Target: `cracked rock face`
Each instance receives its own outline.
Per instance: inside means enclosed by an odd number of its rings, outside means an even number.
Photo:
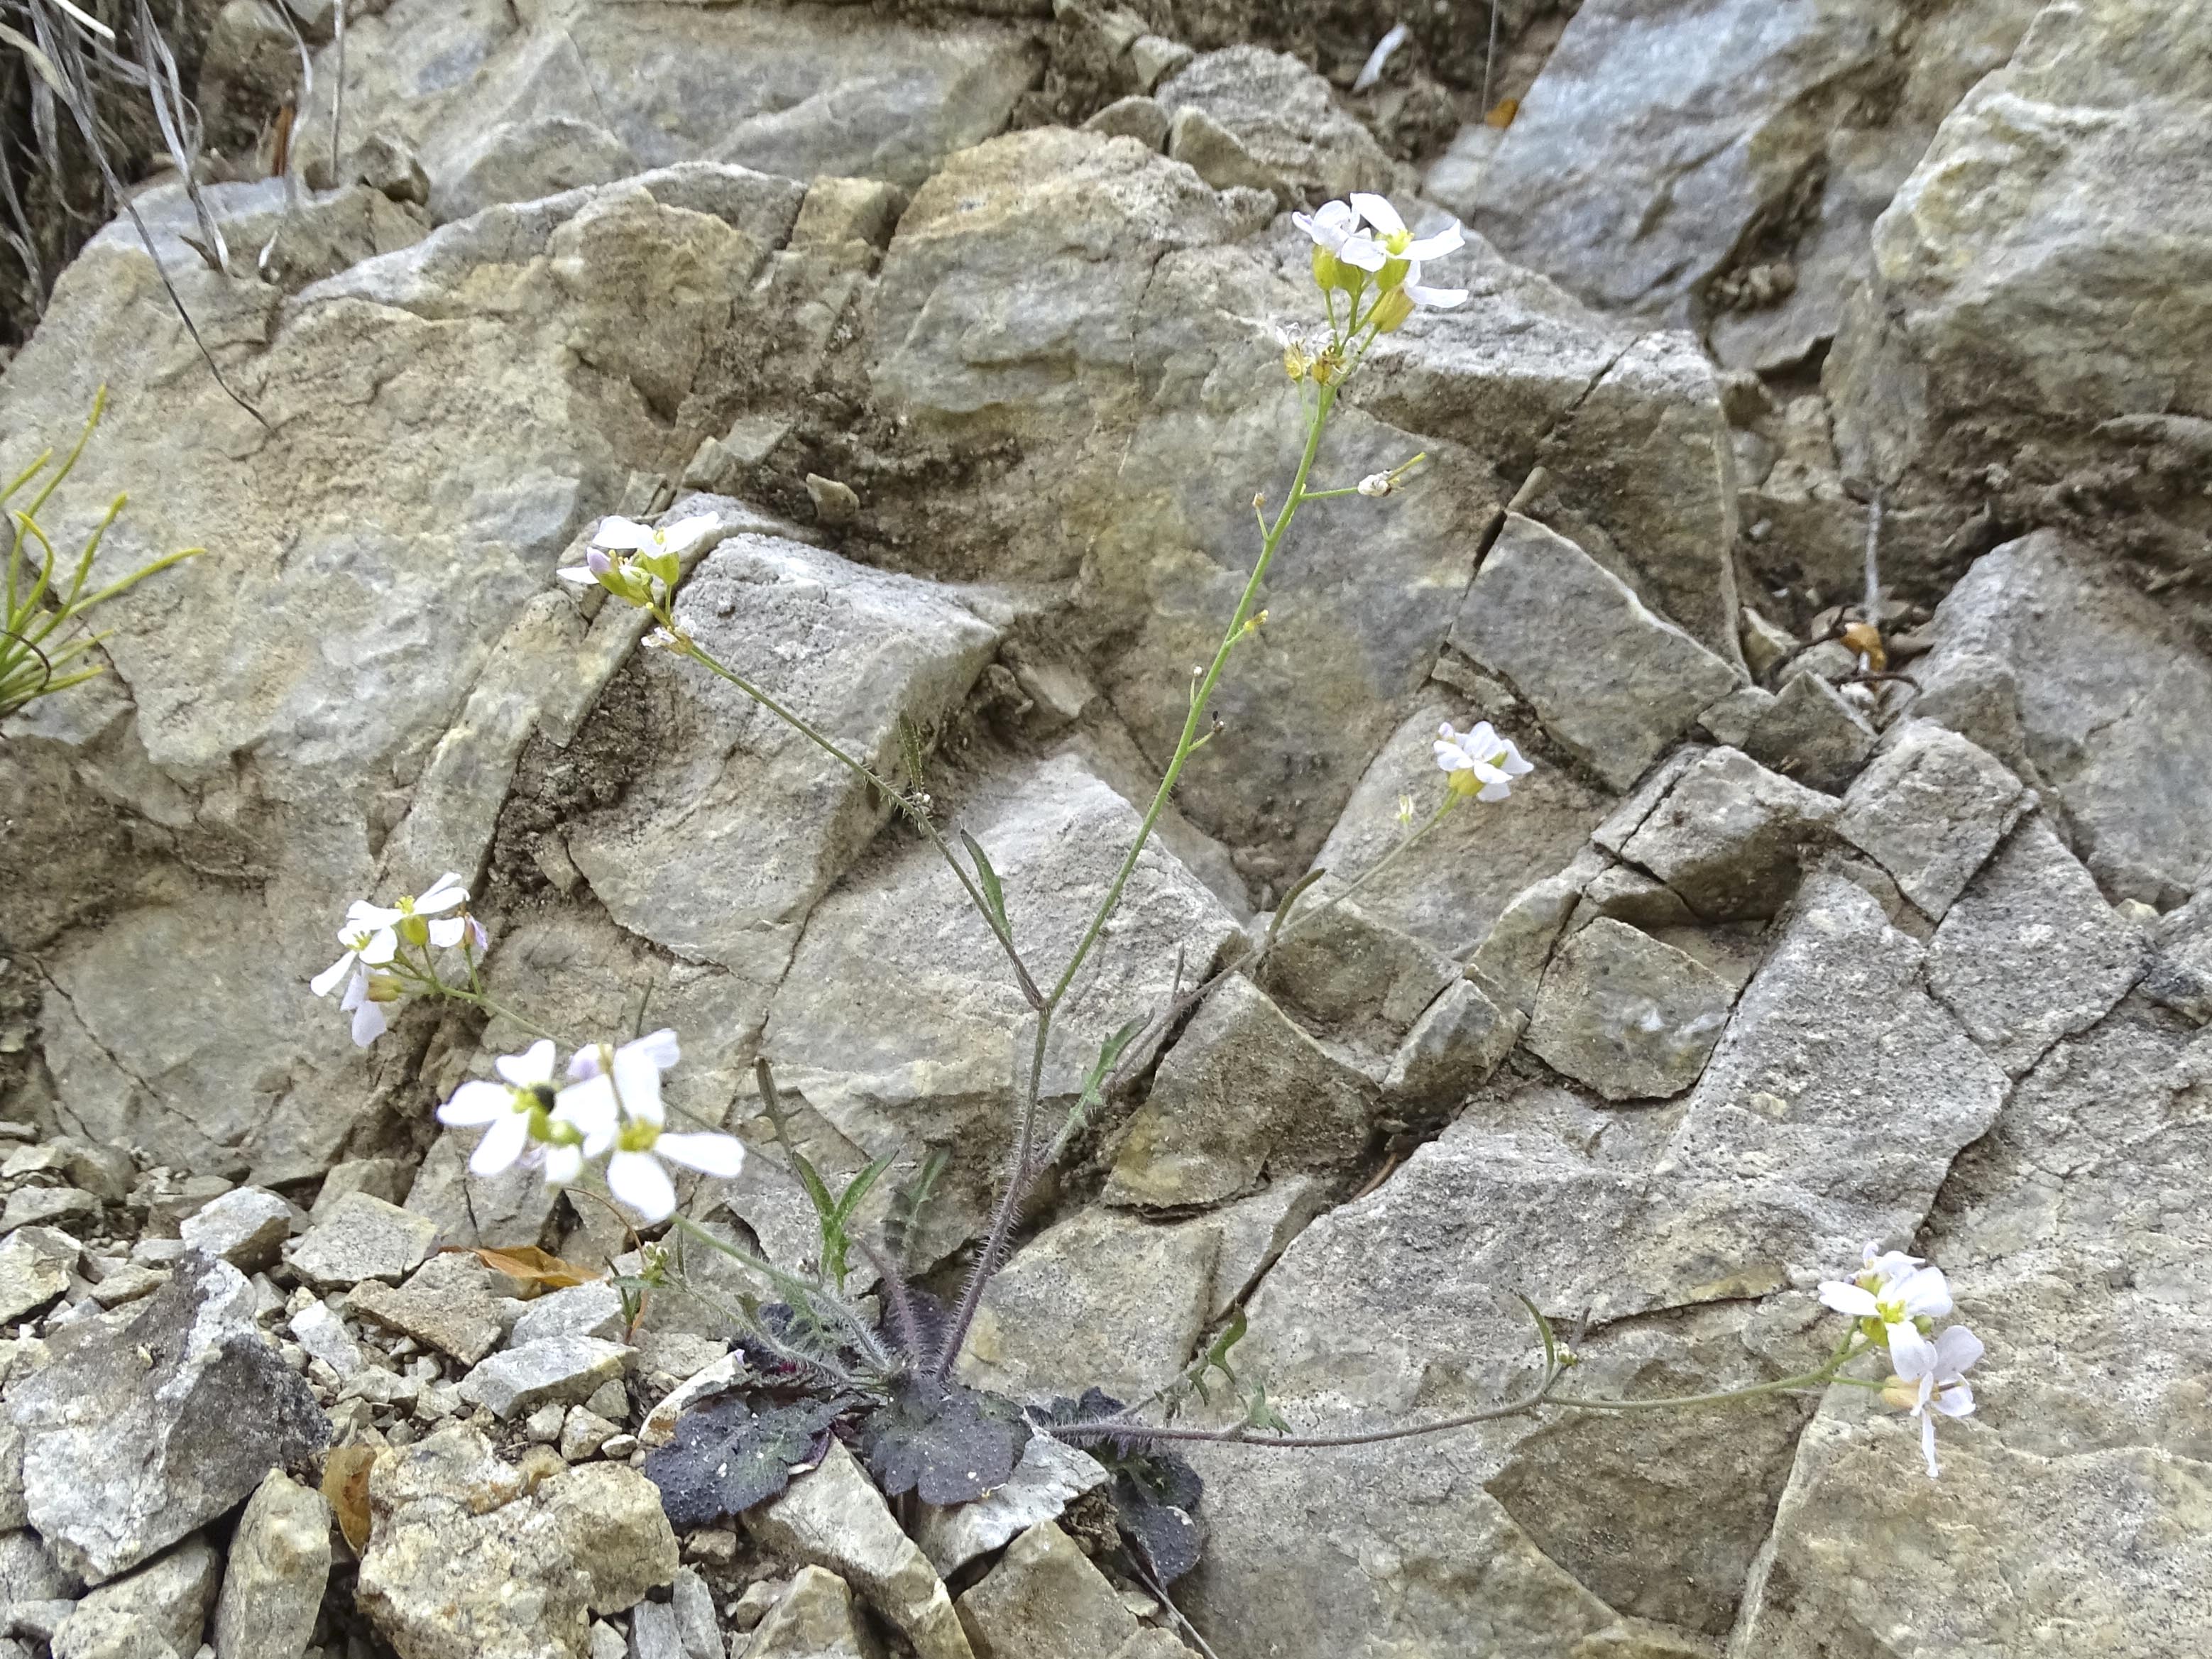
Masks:
[[[842,1444],[763,1510],[679,1541],[632,1454],[684,1405],[757,1373],[705,1304],[600,1284],[550,1295],[470,1251],[537,1248],[635,1276],[648,1266],[623,1220],[521,1170],[479,1178],[434,1103],[534,1034],[513,1013],[404,1012],[365,1054],[307,988],[347,903],[460,874],[492,932],[486,992],[565,1037],[681,1032],[672,1113],[733,1129],[757,1156],[736,1180],[679,1183],[689,1215],[726,1241],[804,1269],[820,1249],[811,1206],[774,1166],[801,1150],[833,1187],[889,1156],[856,1219],[870,1240],[935,1170],[907,1245],[932,1284],[955,1279],[988,1218],[1033,1019],[997,943],[907,815],[734,687],[644,645],[647,621],[555,579],[605,515],[706,522],[686,543],[678,620],[762,688],[866,760],[1001,882],[1017,949],[1050,985],[1137,827],[1291,472],[1300,392],[1282,374],[1283,336],[1310,336],[1310,243],[1288,216],[1332,192],[1379,190],[1427,230],[1455,210],[1481,235],[1424,279],[1465,286],[1377,343],[1346,387],[1313,483],[1341,489],[1425,456],[1389,497],[1310,502],[1254,599],[1267,619],[1231,659],[1221,725],[1159,802],[1154,837],[1056,1012],[1038,1091],[1057,1121],[1103,1039],[1229,969],[1204,1006],[1175,1007],[1024,1216],[961,1358],[963,1376],[1032,1401],[1093,1387],[1139,1399],[1181,1375],[1240,1314],[1233,1364],[1301,1430],[1349,1431],[1510,1402],[1534,1373],[1525,1293],[1563,1330],[1586,1322],[1574,1386],[1652,1398],[1750,1386],[1815,1364],[1834,1340],[1815,1288],[1869,1242],[1933,1260],[1990,1351],[1922,1474],[1916,1430],[1860,1389],[1718,1414],[1510,1416],[1432,1441],[1197,1454],[1210,1535],[1176,1588],[1219,1659],[1912,1659],[2059,1644],[2196,1659],[2211,1583],[2203,1267],[2212,1010],[2212,667],[2193,573],[2210,523],[2201,173],[2212,19],[2172,0],[1511,0],[1497,47],[1461,18],[1407,16],[1370,91],[1347,90],[1393,15],[1361,4],[757,6],[398,0],[348,12],[343,123],[330,0],[292,0],[316,75],[292,128],[296,181],[262,156],[207,163],[236,273],[209,269],[173,185],[136,198],[225,394],[126,221],[103,229],[56,280],[42,322],[0,370],[0,454],[12,471],[81,422],[97,385],[109,414],[41,524],[73,547],[117,495],[95,577],[200,544],[103,617],[109,671],[0,732],[0,1650],[45,1640],[58,1656],[278,1647],[367,1616],[404,1659],[1188,1651],[1100,1542],[1099,1464],[1041,1452],[994,1501],[922,1520],[878,1493]],[[271,118],[295,91],[290,31],[266,7],[224,7],[199,95],[217,139]],[[1505,799],[1464,803],[1399,854],[1442,796],[1430,744],[1485,720],[1537,768]],[[357,1594],[331,1571],[313,1457],[332,1436],[372,1459]],[[1839,631],[1856,618],[1871,548],[1887,678]],[[687,1270],[722,1301],[758,1290],[720,1258]],[[756,1062],[772,1063],[781,1121],[763,1109]]]

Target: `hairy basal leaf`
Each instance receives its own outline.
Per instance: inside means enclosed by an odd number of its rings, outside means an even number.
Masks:
[[[730,1395],[679,1418],[672,1443],[647,1455],[643,1470],[660,1490],[664,1510],[672,1525],[702,1526],[741,1512],[779,1494],[791,1480],[793,1468],[817,1462],[827,1450],[830,1427],[851,1402],[836,1399],[755,1405]]]
[[[1205,1547],[1205,1527],[1197,1512],[1203,1489],[1202,1480],[1186,1461],[1172,1454],[1154,1453],[1124,1461],[1118,1465],[1112,1491],[1119,1526],[1133,1549],[1138,1552],[1162,1585],[1172,1583],[1195,1566]]]
[[[868,1465],[888,1497],[916,1490],[924,1502],[940,1506],[971,1501],[1003,1483],[1011,1474],[1030,1433],[1017,1406],[1012,1401],[957,1385],[938,1385],[921,1379],[908,1379],[869,1417],[864,1427],[863,1447]]]

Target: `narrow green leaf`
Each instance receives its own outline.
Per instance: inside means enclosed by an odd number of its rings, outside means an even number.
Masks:
[[[1002,930],[1010,930],[1002,884],[981,846],[973,836],[963,830],[962,839],[975,865],[978,879],[987,903]]]
[[[915,722],[902,713],[896,720],[896,732],[908,788],[919,790],[925,787],[922,734]]]
[[[826,1186],[809,1160],[793,1146],[786,1150],[794,1172],[799,1177],[817,1212],[818,1220],[826,1227],[836,1216],[836,1205]]]
[[[1103,1084],[1125,1049],[1143,1028],[1145,1021],[1140,1018],[1127,1022],[1104,1040],[1097,1060],[1085,1078],[1081,1095],[1082,1104],[1094,1106],[1102,1103]]]
[[[854,1177],[836,1201],[832,1218],[841,1224],[848,1220],[877,1182],[895,1160],[896,1153],[886,1153]]]

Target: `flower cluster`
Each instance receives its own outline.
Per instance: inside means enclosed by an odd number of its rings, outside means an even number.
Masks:
[[[1465,240],[1456,222],[1432,235],[1416,238],[1389,201],[1377,195],[1354,191],[1347,201],[1330,200],[1311,214],[1294,214],[1294,221],[1315,244],[1313,267],[1316,283],[1327,293],[1340,291],[1352,295],[1356,307],[1362,290],[1371,282],[1377,296],[1364,319],[1382,332],[1391,332],[1418,308],[1453,308],[1467,301],[1468,291],[1426,287],[1421,282],[1423,264],[1462,248]]]
[[[1972,1390],[1964,1374],[1983,1356],[1984,1344],[1962,1324],[1935,1332],[1935,1321],[1953,1312],[1953,1300],[1942,1272],[1901,1252],[1881,1252],[1870,1242],[1863,1252],[1864,1269],[1852,1280],[1824,1282],[1820,1288],[1822,1304],[1853,1317],[1869,1346],[1886,1348],[1893,1370],[1881,1391],[1885,1402],[1920,1419],[1923,1453],[1931,1479],[1940,1474],[1935,1449],[1935,1415],[1965,1418],[1976,1409]]]
[[[669,1133],[661,1091],[661,1075],[681,1060],[676,1034],[663,1029],[621,1046],[587,1045],[572,1054],[565,1086],[556,1087],[555,1043],[544,1038],[519,1055],[502,1056],[494,1062],[500,1079],[465,1082],[436,1113],[450,1127],[485,1128],[468,1167],[478,1177],[493,1176],[520,1163],[541,1170],[550,1187],[577,1183],[587,1164],[606,1157],[605,1182],[610,1193],[648,1224],[666,1219],[677,1208],[676,1189],[662,1159],[714,1176],[732,1178],[743,1170],[744,1147],[735,1138],[719,1133]]]
[[[434,985],[439,981],[428,951],[462,948],[472,970],[475,959],[488,948],[489,937],[481,922],[465,910],[468,894],[458,873],[447,872],[422,896],[402,896],[392,907],[378,906],[365,900],[353,902],[337,935],[343,949],[341,957],[310,981],[316,996],[326,996],[344,981],[339,1008],[351,1016],[351,1035],[356,1046],[367,1047],[388,1029],[385,1006],[399,1000],[413,981]]]
[[[1432,748],[1437,765],[1447,775],[1448,787],[1455,794],[1489,802],[1510,798],[1511,779],[1529,774],[1534,769],[1511,740],[1499,737],[1486,720],[1462,734],[1449,722],[1441,724]]]
[[[718,530],[720,522],[712,514],[693,514],[660,529],[615,515],[604,520],[593,533],[583,564],[560,568],[558,578],[579,587],[600,586],[627,604],[647,610],[665,604],[680,578],[681,561]]]

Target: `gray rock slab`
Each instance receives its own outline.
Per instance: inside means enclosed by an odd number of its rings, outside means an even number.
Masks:
[[[100,1217],[102,1208],[100,1199],[75,1187],[24,1186],[9,1194],[0,1215],[0,1232],[10,1232],[27,1225],[81,1230]]]
[[[2012,827],[2028,804],[2028,790],[1999,761],[1975,743],[1929,720],[1914,720],[1892,730],[1879,752],[1852,786],[1835,827],[1837,833],[1883,866],[1905,894],[1931,921],[1939,921]]]
[[[515,1319],[509,1340],[510,1346],[519,1346],[550,1337],[574,1336],[617,1340],[623,1334],[625,1318],[620,1291],[610,1281],[597,1280],[554,1290],[529,1302]]]
[[[603,1385],[626,1374],[635,1357],[635,1351],[622,1344],[590,1337],[550,1337],[493,1354],[475,1367],[459,1384],[464,1400],[486,1407],[503,1423],[548,1403],[580,1404]]]
[[[1735,750],[1705,751],[1684,770],[1665,797],[1621,847],[1622,855],[1669,885],[1701,920],[1716,922],[1770,917],[1783,908],[1797,887],[1806,865],[1839,814],[1836,801],[1771,772]]]
[[[944,1509],[925,1505],[915,1540],[941,1575],[951,1575],[968,1563],[1000,1547],[1032,1528],[1057,1520],[1072,1500],[1106,1483],[1111,1478],[1105,1467],[1086,1451],[1040,1434],[1031,1435],[1009,1480],[979,1501]]]
[[[180,1224],[179,1236],[187,1246],[219,1257],[250,1274],[274,1264],[283,1244],[290,1234],[295,1211],[280,1195],[260,1188],[238,1188],[210,1201]]]
[[[1526,1036],[1529,1050],[1557,1070],[1595,1089],[1609,1100],[1658,1099],[1678,1094],[1695,1083],[1724,1027],[1735,994],[1728,981],[1683,953],[1624,923],[1601,917],[1567,938],[1547,969]]]
[[[55,1659],[156,1659],[163,1651],[196,1655],[224,1571],[222,1559],[206,1541],[195,1536],[153,1562],[93,1589],[53,1632],[50,1646]]]
[[[319,1290],[349,1288],[370,1279],[394,1284],[421,1267],[438,1244],[439,1227],[435,1222],[357,1190],[339,1200],[286,1251],[286,1261],[301,1278]]]
[[[1840,791],[1856,773],[1878,741],[1875,728],[1825,679],[1812,673],[1791,677],[1771,707],[1761,714],[1739,744],[1752,758],[1778,772],[1817,790]]]
[[[1022,1533],[989,1576],[962,1595],[957,1607],[978,1659],[1089,1659],[1091,1655],[1111,1655],[1137,1633],[1137,1620],[1121,1604],[1111,1584],[1065,1532],[1047,1520]]]
[[[65,1290],[82,1252],[78,1242],[64,1232],[47,1227],[19,1228],[0,1245],[0,1322],[13,1322],[52,1302]]]
[[[330,1437],[330,1424],[302,1380],[288,1370],[257,1327],[252,1286],[228,1263],[189,1256],[165,1286],[123,1323],[88,1322],[50,1338],[51,1363],[10,1390],[7,1410],[25,1437],[24,1486],[30,1519],[65,1564],[93,1581],[120,1573],[246,1498],[272,1466],[286,1466],[320,1450]]]
[[[331,1563],[331,1513],[321,1493],[292,1482],[281,1470],[271,1470],[248,1502],[234,1534],[215,1613],[213,1640],[216,1659],[298,1659],[310,1642],[321,1607]]]
[[[875,1659],[879,1649],[868,1630],[863,1614],[844,1578],[811,1564],[801,1567],[781,1595],[760,1619],[744,1652],[746,1659]]]
[[[1740,683],[1740,673],[1643,602],[1630,586],[1571,542],[1530,520],[1513,514],[1475,576],[1451,630],[1451,643],[1525,696],[1551,735],[1617,790],[1627,789],[1711,703]]]
[[[1152,98],[1171,120],[1168,154],[1189,165],[1217,189],[1241,185],[1272,190],[1286,206],[1362,191],[1388,191],[1395,178],[1392,161],[1362,125],[1339,106],[1326,80],[1293,57],[1253,46],[1236,46],[1199,56],[1153,89]],[[1202,125],[1191,123],[1184,112],[1204,117]]]
[[[475,1256],[456,1250],[430,1257],[396,1288],[378,1279],[366,1279],[355,1285],[346,1303],[349,1311],[448,1354],[465,1364],[475,1364],[502,1343],[507,1332],[493,1275]]]
[[[1522,1035],[1526,1022],[1519,1012],[1504,1011],[1471,979],[1462,978],[1447,988],[1413,1025],[1392,1059],[1382,1085],[1384,1094],[1394,1101],[1432,1103],[1454,1100],[1483,1082],[1505,1058]]]

